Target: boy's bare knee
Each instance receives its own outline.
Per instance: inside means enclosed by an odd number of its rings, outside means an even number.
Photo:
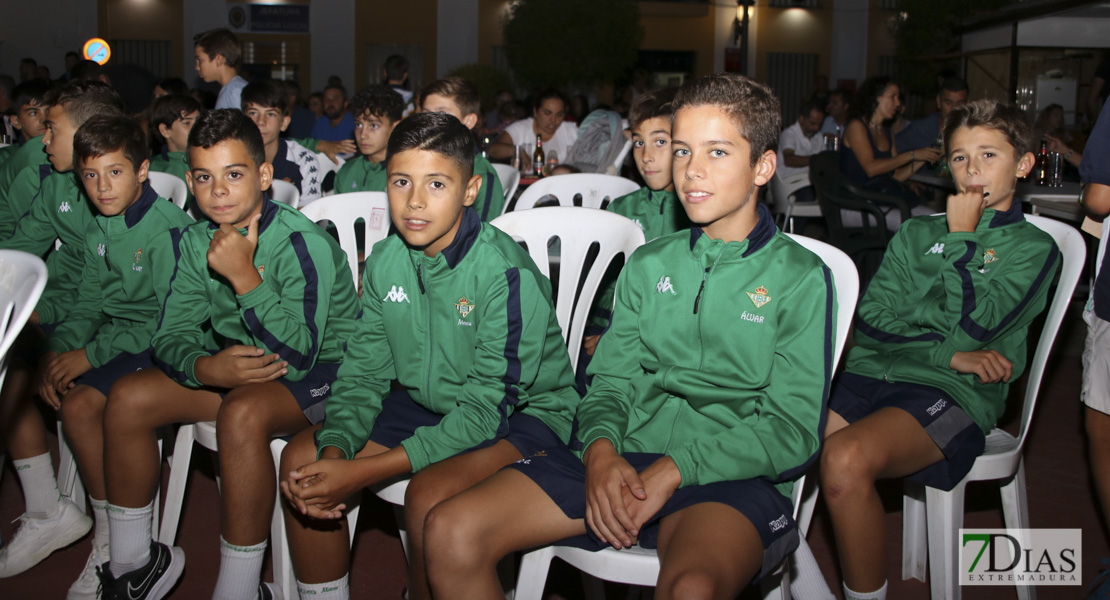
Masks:
[[[718,598],[721,592],[720,587],[714,576],[710,573],[700,569],[691,569],[677,574],[666,582],[660,582],[662,597],[680,600],[707,600]]]
[[[239,439],[250,437],[269,437],[268,422],[264,408],[260,407],[256,398],[250,395],[238,394],[233,390],[224,399],[220,405],[217,416],[217,431],[221,445],[224,440]]]
[[[61,407],[62,420],[65,427],[71,429],[89,424],[94,421],[100,423],[103,418],[105,407],[105,398],[98,392],[84,386],[78,386],[65,395]]]
[[[861,485],[870,485],[874,479],[868,460],[868,451],[863,442],[857,438],[841,435],[834,435],[827,440],[820,457],[822,486],[828,500],[836,501]]]
[[[418,474],[411,479],[406,489],[404,505],[407,518],[418,519],[417,523],[421,523],[434,507],[448,498],[441,486],[438,485],[434,478],[422,477]]]
[[[283,450],[281,456],[281,473],[285,474],[304,465],[316,461],[316,449],[313,435],[297,435],[286,446]]]
[[[473,519],[466,518],[455,502],[441,502],[432,507],[427,513],[424,519],[424,547],[429,569],[481,569],[485,552],[479,551],[489,546],[480,542],[481,533],[475,525]]]

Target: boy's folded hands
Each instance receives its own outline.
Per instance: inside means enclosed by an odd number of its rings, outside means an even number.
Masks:
[[[42,360],[41,377],[39,389],[40,396],[49,405],[56,410],[60,408],[61,401],[60,397],[74,386],[74,380],[92,368],[89,362],[84,348],[60,353],[50,351],[45,353]]]

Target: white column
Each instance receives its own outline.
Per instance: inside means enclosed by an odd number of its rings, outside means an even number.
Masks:
[[[714,5],[714,38],[713,73],[723,72],[725,67],[725,49],[733,46],[737,10],[734,0],[727,0],[723,3],[719,0]],[[753,46],[749,44],[749,51],[753,50]]]
[[[855,79],[858,85],[866,78],[867,62],[867,33],[869,29],[869,0],[835,0],[833,7],[833,27],[830,78],[830,86],[835,88],[838,79]]]
[[[478,0],[437,0],[437,32],[436,75],[440,79],[457,66],[478,62]]]
[[[338,75],[346,85],[349,95],[353,95],[355,82],[355,57],[359,50],[355,46],[355,0],[313,0],[310,5],[310,19],[312,75],[311,90],[305,90],[305,96],[312,90],[323,90],[330,75]]]

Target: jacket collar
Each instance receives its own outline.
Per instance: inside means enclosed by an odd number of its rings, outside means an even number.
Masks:
[[[451,244],[441,252],[450,269],[454,269],[463,259],[477,240],[481,227],[481,221],[473,207],[464,207],[461,223]]]
[[[999,211],[993,210],[993,215],[989,216],[985,210],[980,222],[980,227],[989,217],[989,228],[996,228],[1021,222],[1025,220],[1022,210],[1022,203],[1019,198],[1015,196],[1011,202],[1010,208],[1005,211]]]
[[[741,257],[746,257],[756,252],[766,245],[774,236],[777,232],[777,228],[774,223],[774,219],[766,205],[758,204],[757,209],[758,220],[755,226],[746,239],[748,245]],[[704,234],[703,229],[695,225],[691,227],[690,248],[692,252],[697,242]]]
[[[143,185],[142,191],[139,198],[124,212],[123,216],[126,227],[130,229],[140,222],[143,217],[149,212],[159,198],[158,194],[154,190],[148,179]]]

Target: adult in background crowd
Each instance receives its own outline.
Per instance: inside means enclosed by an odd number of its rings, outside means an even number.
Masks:
[[[567,102],[559,91],[550,88],[534,96],[532,117],[515,122],[507,128],[490,148],[490,156],[495,159],[511,158],[521,145],[526,150],[522,159],[525,169],[530,168],[532,155],[539,135],[545,155],[553,150],[560,160],[566,157],[570,148],[577,139],[578,129],[576,125],[565,121]]]
[[[898,148],[905,152],[934,146],[940,147],[941,131],[944,121],[954,108],[961,106],[967,102],[969,93],[967,84],[963,79],[956,77],[945,78],[942,83],[936,97],[936,104],[938,112],[912,122],[904,129],[898,132],[895,139]]]

